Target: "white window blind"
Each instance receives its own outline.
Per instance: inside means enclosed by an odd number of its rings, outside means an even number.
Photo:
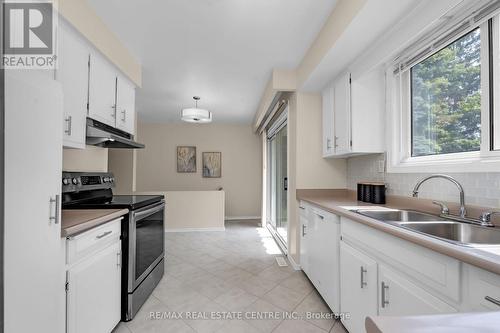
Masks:
[[[438,51],[456,39],[472,30],[479,25],[500,12],[500,0],[475,1],[471,0],[464,0],[443,16],[433,26],[428,29],[429,32],[425,33],[415,41],[396,58],[393,65],[394,70],[394,74],[400,74],[434,53]]]

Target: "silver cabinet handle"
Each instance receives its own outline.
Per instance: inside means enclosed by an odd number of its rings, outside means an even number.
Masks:
[[[305,232],[306,227],[307,226],[303,224],[302,227],[302,236],[304,236],[308,233]]]
[[[117,266],[120,267],[121,267],[121,252],[118,252],[117,255]]]
[[[112,110],[111,116],[114,118],[116,118],[116,111],[117,105],[115,104],[114,103],[111,107],[113,111]]]
[[[121,120],[124,122],[126,121],[126,109],[125,109],[121,111],[122,115],[123,115]]]
[[[59,224],[59,209],[60,199],[60,195],[56,195],[54,199],[52,196],[49,200],[49,204],[50,206],[49,210],[52,211],[52,207],[53,203],[55,207],[54,210],[54,215],[50,214],[49,218],[49,222],[53,222],[52,221],[56,224]]]
[[[317,213],[315,213],[319,218],[323,220],[324,218],[325,217]]]
[[[299,206],[300,209],[305,210],[305,207]]]
[[[364,273],[368,272],[367,271],[362,265],[360,268],[360,281],[361,289],[363,289],[366,285],[367,287],[367,282],[364,281]]]
[[[385,308],[389,303],[388,299],[387,301],[386,298],[386,290],[390,289],[388,288],[390,287],[383,282],[381,284],[381,304],[382,308]]]
[[[107,231],[101,234],[96,236],[96,239],[100,239],[112,233],[112,231]]]
[[[331,145],[331,139],[329,138],[327,138],[327,150],[330,150],[332,148]]]
[[[498,300],[494,298],[489,296],[485,296],[485,300],[486,300],[498,306],[500,306],[500,300]]]
[[[72,130],[72,116],[68,116],[65,120],[67,123],[67,130],[66,128],[65,133],[69,136],[71,136]]]

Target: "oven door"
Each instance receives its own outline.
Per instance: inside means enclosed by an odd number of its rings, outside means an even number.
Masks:
[[[139,210],[131,212],[129,223],[129,254],[128,279],[128,289],[129,293],[133,292],[137,287],[148,275],[164,256],[164,216],[165,202],[153,206],[149,206]]]

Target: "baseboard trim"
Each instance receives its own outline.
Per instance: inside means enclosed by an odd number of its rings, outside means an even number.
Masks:
[[[261,219],[261,216],[229,216],[225,217],[226,222],[227,221],[244,220],[248,220]]]
[[[166,229],[165,231],[166,233],[175,232],[204,232],[221,231],[225,231],[225,227],[216,227],[212,228],[176,228]]]
[[[291,255],[287,255],[287,259],[288,259],[293,269],[297,271],[301,270],[301,266],[296,263]]]

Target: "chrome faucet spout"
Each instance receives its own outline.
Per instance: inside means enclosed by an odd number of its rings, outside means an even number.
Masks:
[[[459,191],[460,207],[459,213],[460,217],[465,218],[467,213],[466,211],[465,204],[465,199],[464,190],[462,186],[457,180],[452,177],[448,175],[442,174],[433,174],[418,181],[413,190],[413,197],[418,197],[419,189],[422,184],[427,181],[434,178],[440,178],[445,179],[455,184]]]

